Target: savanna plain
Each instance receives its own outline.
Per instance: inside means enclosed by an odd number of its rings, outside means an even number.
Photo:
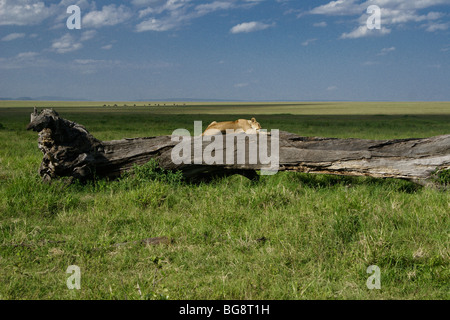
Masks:
[[[43,156],[37,145],[37,133],[25,130],[34,106],[54,109],[64,118],[82,124],[99,140],[110,140],[171,134],[175,129],[184,128],[193,132],[194,121],[202,120],[204,129],[210,122],[255,117],[263,128],[284,130],[304,136],[375,139],[420,138],[450,133],[450,102],[286,102],[280,103],[100,102],[0,101],[0,299],[284,299],[450,299],[450,196],[447,176],[441,179],[442,188],[427,188],[402,180],[281,172],[252,181],[240,176],[233,176],[196,184],[185,181],[179,173],[161,172],[153,162],[140,167],[114,181],[96,179],[85,184],[56,181],[50,184],[42,183],[37,171]],[[66,269],[72,265],[79,266],[81,273],[80,289],[68,290]],[[366,284],[368,277],[367,268],[372,265],[379,266],[381,289],[370,290]],[[142,245],[139,240],[166,236],[166,243]]]

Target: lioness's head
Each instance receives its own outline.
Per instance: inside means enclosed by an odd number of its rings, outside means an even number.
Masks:
[[[259,122],[257,122],[255,118],[251,118],[250,122],[249,120],[249,124],[250,124],[252,129],[259,129],[257,130],[261,129],[261,124],[260,126]]]

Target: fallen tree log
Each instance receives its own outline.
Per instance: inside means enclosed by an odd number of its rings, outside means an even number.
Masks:
[[[389,178],[406,179],[423,185],[432,184],[431,178],[437,171],[450,169],[450,134],[426,138],[383,140],[345,139],[312,137],[304,137],[288,132],[272,130],[272,135],[236,133],[210,137],[192,137],[176,135],[101,141],[92,136],[84,126],[62,118],[54,110],[46,109],[39,113],[35,109],[26,130],[33,130],[39,133],[38,146],[44,155],[38,172],[46,182],[59,177],[69,177],[82,180],[89,179],[94,176],[114,178],[131,169],[134,164],[141,165],[155,158],[161,168],[175,171],[180,169],[187,178],[201,178],[219,175],[241,174],[250,178],[257,177],[256,170],[261,170],[268,174],[280,171],[290,171],[357,176],[370,176],[378,178]],[[266,154],[260,153],[265,147]]]

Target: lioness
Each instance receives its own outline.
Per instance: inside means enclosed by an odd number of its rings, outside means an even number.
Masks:
[[[253,134],[258,133],[262,126],[257,122],[255,118],[251,118],[251,120],[239,119],[235,121],[231,121],[219,122],[213,121],[205,130],[202,135],[213,135],[221,133],[226,133],[226,129],[232,129],[236,133],[240,132],[244,132],[248,134]]]

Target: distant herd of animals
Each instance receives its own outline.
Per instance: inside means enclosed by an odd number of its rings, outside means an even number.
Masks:
[[[156,103],[152,104],[148,103],[150,104],[143,104],[144,107],[148,106],[149,107],[153,106],[157,107],[162,106],[186,106],[186,104],[185,103],[181,104],[177,104],[175,103],[171,104],[167,103]],[[120,107],[120,105],[116,104],[112,105],[108,104],[109,105],[104,104],[103,107]],[[142,105],[135,105],[137,104],[130,105],[124,104],[121,106],[126,107],[135,107],[140,106]]]

